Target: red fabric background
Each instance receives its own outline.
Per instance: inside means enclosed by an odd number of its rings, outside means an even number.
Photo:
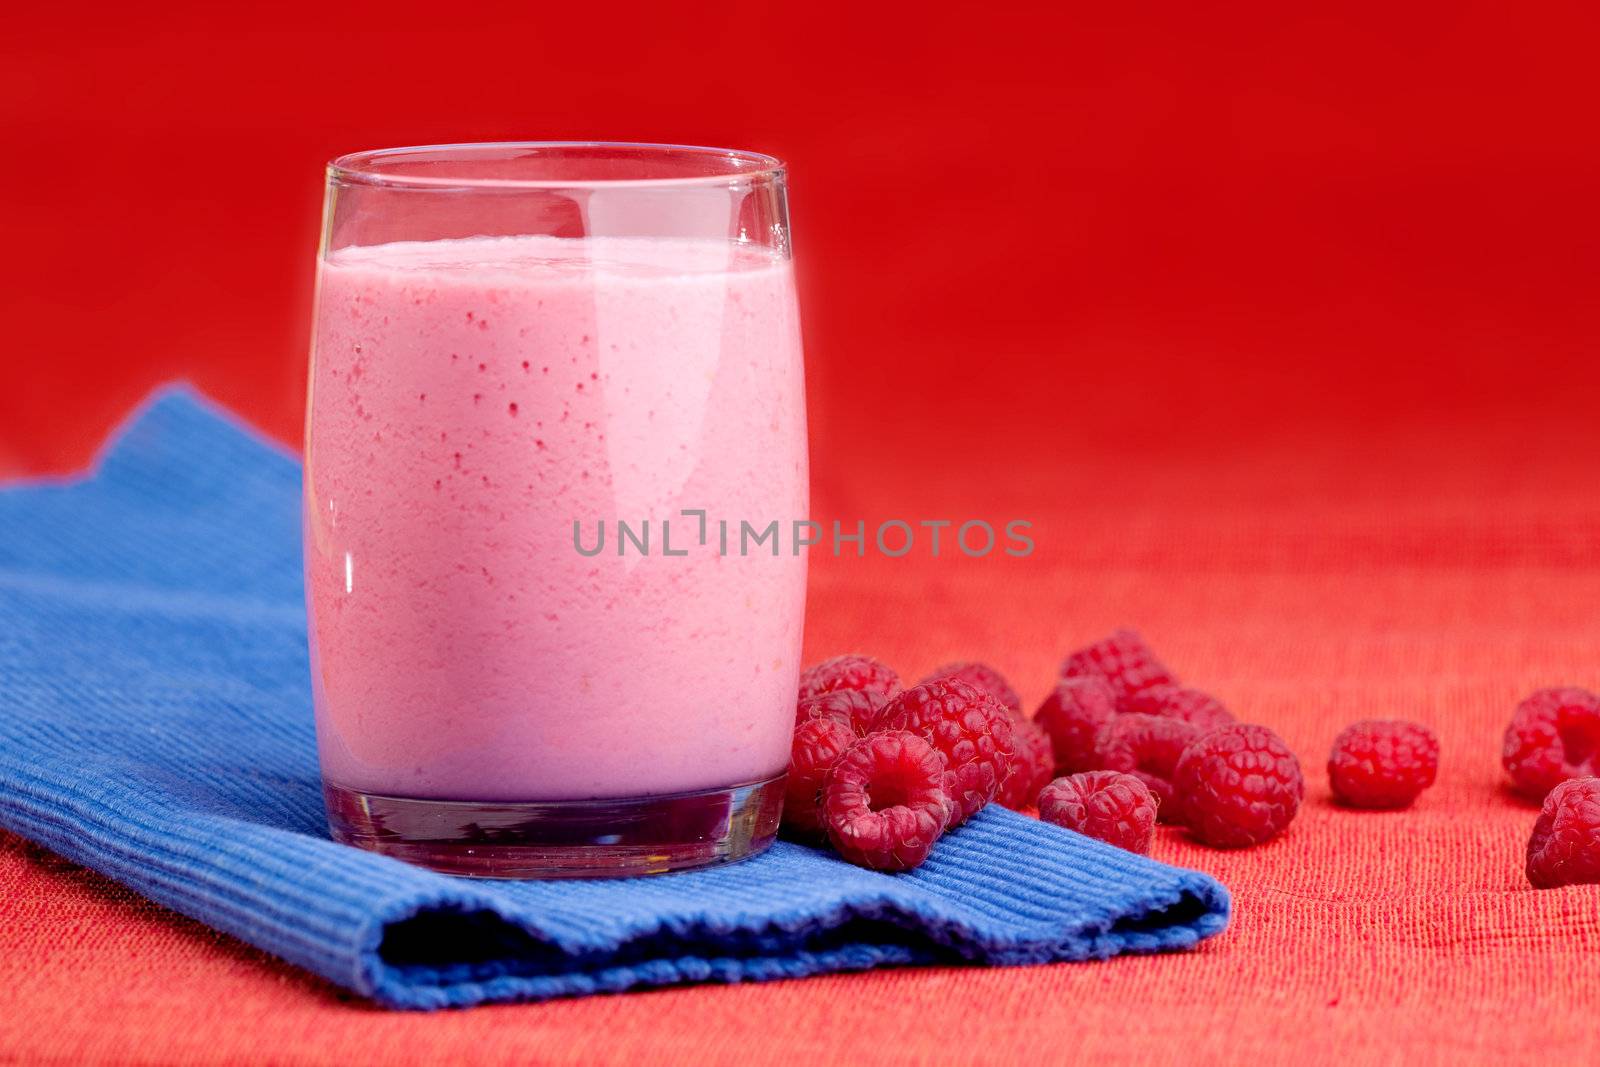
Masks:
[[[905,479],[930,480],[943,454],[1011,453],[1020,433],[1040,460],[1068,460],[1083,446],[1193,447],[1279,433],[1575,406],[1600,378],[1594,261],[1600,145],[1589,133],[1596,101],[1593,6],[1422,2],[1330,5],[1093,5],[619,4],[594,14],[582,5],[282,4],[267,9],[178,1],[159,17],[138,6],[30,5],[10,16],[0,58],[0,113],[9,163],[0,173],[11,248],[3,263],[8,355],[0,403],[0,445],[23,470],[80,464],[116,416],[157,380],[184,374],[288,440],[298,438],[321,162],[347,149],[459,139],[611,137],[769,149],[792,162],[795,233],[803,267],[819,480],[877,494],[884,479],[858,469],[877,452]]]
[[[0,44],[0,194],[10,239],[0,270],[7,352],[0,364],[0,474],[70,469],[85,462],[105,429],[155,382],[183,375],[285,440],[298,438],[321,161],[346,149],[447,140],[596,137],[723,144],[769,150],[789,159],[805,313],[818,518],[1030,518],[1040,548],[1029,560],[815,560],[807,651],[875,650],[912,675],[955,655],[990,658],[1038,700],[1060,651],[1125,621],[1142,626],[1181,672],[1287,736],[1313,773],[1312,798],[1289,837],[1262,851],[1222,855],[1164,836],[1155,854],[1216,872],[1238,892],[1235,929],[1192,956],[1010,971],[920,971],[490,1009],[430,1018],[382,1014],[8,838],[0,847],[0,1060],[369,1062],[472,1057],[482,1062],[1101,1061],[1133,1051],[1142,1062],[1499,1062],[1535,1051],[1592,1061],[1600,900],[1595,890],[1527,891],[1518,864],[1533,813],[1500,793],[1497,734],[1517,697],[1540,683],[1600,684],[1600,424],[1593,415],[1600,343],[1593,7],[1578,4],[1058,5],[1024,8],[843,5],[451,5],[35,7],[11,16]],[[1440,786],[1406,815],[1355,815],[1330,806],[1318,765],[1339,725],[1365,715],[1412,715],[1437,727],[1446,747]]]

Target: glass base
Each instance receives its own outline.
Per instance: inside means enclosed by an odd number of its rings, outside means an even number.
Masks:
[[[778,830],[786,774],[761,781],[715,790],[637,798],[542,802],[480,802],[409,798],[370,794],[324,782],[324,794],[332,836],[336,841],[450,874],[490,878],[533,879],[636,876],[727,863],[758,854],[770,845]]]

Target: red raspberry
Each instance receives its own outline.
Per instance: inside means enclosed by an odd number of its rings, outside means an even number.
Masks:
[[[826,692],[844,689],[860,690],[867,693],[881,705],[899,693],[903,687],[895,671],[879,661],[867,656],[851,654],[833,657],[807,668],[800,676],[798,698],[802,700]]]
[[[1274,732],[1257,725],[1234,724],[1211,731],[1187,746],[1176,768],[1172,784],[1185,822],[1199,840],[1219,848],[1243,847],[1262,843],[1281,833],[1293,819],[1304,796],[1303,773],[1295,755]]]
[[[1040,789],[1054,777],[1054,757],[1050,738],[1043,728],[1032,721],[1020,716],[1013,716],[1012,725],[1015,754],[1011,771],[1002,784],[994,800],[1003,806],[1014,809],[1025,808],[1034,804]]]
[[[820,832],[823,828],[820,806],[820,794],[827,772],[842,754],[859,739],[849,724],[833,718],[820,717],[807,720],[796,728],[792,745],[782,820],[784,826],[803,834]]]
[[[1022,706],[1021,699],[1017,692],[1000,672],[987,664],[979,662],[956,662],[940,667],[923,679],[922,683],[951,679],[962,681],[993,696],[1015,714],[1020,714]]]
[[[1600,883],[1600,777],[1583,777],[1565,781],[1554,787],[1545,798],[1527,849],[1526,870],[1529,881],[1537,888],[1551,888],[1568,885]]]
[[[882,728],[893,730],[908,730],[928,740],[948,760],[944,790],[950,802],[950,827],[959,825],[993,799],[1012,766],[1014,753],[1010,713],[994,698],[961,681],[950,680],[921,684],[903,692],[883,709]]]
[[[943,832],[948,814],[944,790],[945,760],[925,739],[904,730],[885,730],[853,743],[827,773],[822,792],[822,816],[830,841],[846,861],[877,870],[907,870],[923,862]]]
[[[1058,778],[1046,785],[1039,795],[1040,818],[1135,853],[1147,854],[1153,837],[1159,801],[1142,780],[1132,775],[1102,770]]]
[[[1434,783],[1438,770],[1439,743],[1432,731],[1419,724],[1402,721],[1364,720],[1350,725],[1336,737],[1328,762],[1329,781],[1336,798],[1348,805],[1365,808],[1403,808],[1409,806],[1422,791]]]
[[[1200,731],[1191,724],[1177,719],[1143,714],[1130,713],[1116,716],[1110,724],[1102,729],[1097,741],[1100,768],[1130,774],[1143,782],[1158,799],[1162,821],[1177,821],[1181,805],[1175,800],[1172,781],[1175,768],[1187,745],[1200,736]]]
[[[857,736],[865,736],[876,728],[882,704],[865,691],[851,689],[840,689],[816,695],[799,701],[796,716],[797,725],[814,718],[832,718],[844,723],[852,728]]]
[[[1175,686],[1154,686],[1131,695],[1119,706],[1121,711],[1155,715],[1177,719],[1192,724],[1203,732],[1234,722],[1234,717],[1218,699],[1198,689]]]
[[[1140,691],[1158,685],[1176,685],[1176,678],[1156,657],[1136,631],[1121,629],[1105,639],[1069,654],[1061,666],[1062,677],[1099,676],[1107,681],[1119,703]]]
[[[1600,698],[1581,688],[1548,688],[1533,693],[1517,707],[1504,738],[1502,761],[1518,791],[1533,799],[1540,799],[1564,779],[1600,774]]]
[[[1052,743],[1056,769],[1070,773],[1097,769],[1096,741],[1099,731],[1115,717],[1114,695],[1108,683],[1095,675],[1060,679],[1055,689],[1035,713],[1034,719],[1048,734]]]

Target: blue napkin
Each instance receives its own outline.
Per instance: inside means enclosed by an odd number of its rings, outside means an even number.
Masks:
[[[182,387],[163,390],[119,431],[87,479],[28,483],[0,490],[0,824],[168,906],[391,1007],[427,1008],[583,994],[683,982],[761,980],[891,965],[936,963],[1027,964],[1189,948],[1226,927],[1230,903],[1224,887],[1201,873],[1166,866],[993,806],[941,842],[929,863],[894,877],[857,869],[812,848],[782,841],[757,859],[705,871],[618,881],[524,883],[455,879],[336,844],[327,839],[314,744],[300,566],[299,467],[294,458]]]

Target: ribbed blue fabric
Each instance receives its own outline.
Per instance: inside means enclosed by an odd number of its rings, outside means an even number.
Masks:
[[[945,839],[922,869],[896,877],[860,870],[810,848],[782,842],[757,859],[706,871],[619,881],[528,883],[456,879],[335,844],[326,835],[314,743],[300,571],[299,468],[294,458],[180,386],[163,390],[120,430],[88,478],[11,486],[0,500],[0,824],[178,911],[392,1007],[425,1008],[592,993],[683,982],[760,980],[890,965],[944,962],[1024,964],[1187,948],[1224,928],[1230,907],[1225,889],[1204,874],[1163,865],[994,807]]]

